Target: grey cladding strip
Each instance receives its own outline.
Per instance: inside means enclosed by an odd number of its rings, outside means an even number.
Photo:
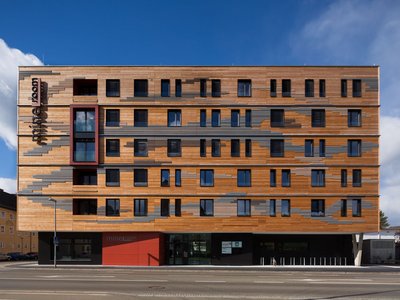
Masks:
[[[31,150],[28,151],[24,153],[24,156],[44,156],[42,155],[47,154],[54,148],[58,148],[64,146],[68,146],[70,145],[69,136],[62,136],[58,139],[54,139],[50,142],[44,145],[39,145]]]

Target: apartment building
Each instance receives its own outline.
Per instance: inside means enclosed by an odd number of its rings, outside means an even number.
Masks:
[[[308,264],[328,258],[344,264],[352,262],[351,234],[379,230],[379,67],[323,66],[288,67],[162,66],[43,66],[19,68],[18,135],[18,229],[39,231],[39,263],[52,263],[54,219],[56,213],[57,241],[57,259],[59,263],[118,265],[205,264],[245,265],[274,262]]]
[[[12,252],[23,252],[21,253],[38,252],[38,236],[36,232],[23,232],[17,231],[17,226],[16,221],[17,217],[16,208],[16,195],[7,193],[0,189],[0,254],[6,254]]]

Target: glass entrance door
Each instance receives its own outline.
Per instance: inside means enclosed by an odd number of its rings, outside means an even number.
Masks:
[[[168,236],[168,264],[173,265],[206,265],[211,263],[211,234],[174,234]]]

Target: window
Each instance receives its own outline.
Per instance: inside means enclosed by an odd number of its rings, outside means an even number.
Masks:
[[[341,82],[341,97],[347,97],[347,81],[346,79],[342,79]]]
[[[148,80],[146,79],[137,79],[135,80],[134,81],[134,97],[147,97],[148,95]]]
[[[283,79],[282,82],[282,96],[285,97],[291,97],[291,80],[289,79]]]
[[[347,187],[347,171],[346,169],[342,169],[341,172],[341,187]]]
[[[175,216],[179,217],[180,215],[181,217],[181,199],[175,199]]]
[[[204,139],[200,139],[200,157],[206,157],[206,140]]]
[[[362,89],[361,80],[359,79],[355,79],[352,81],[353,91],[353,97],[361,97],[362,95]]]
[[[220,110],[212,110],[212,127],[219,127],[221,126],[220,119]]]
[[[312,127],[325,127],[325,110],[323,109],[312,109]]]
[[[221,155],[221,146],[220,139],[212,139],[212,157],[220,157]]]
[[[241,199],[237,200],[237,216],[251,216],[251,200],[245,199]]]
[[[282,187],[290,187],[291,183],[291,178],[290,171],[289,169],[286,169],[282,170]]]
[[[80,133],[95,132],[95,123],[96,125],[95,118],[95,111],[92,109],[86,109],[82,110],[75,110],[74,113],[74,132],[76,133]]]
[[[280,139],[271,139],[270,142],[270,156],[273,157],[283,157],[284,155],[284,140]]]
[[[115,79],[111,80],[106,80],[106,96],[109,97],[120,97],[120,80]]]
[[[134,216],[147,216],[147,208],[148,204],[147,203],[147,199],[134,199]]]
[[[231,127],[240,127],[240,111],[238,110],[232,110],[231,113]]]
[[[247,80],[242,79],[240,80],[238,80],[238,97],[251,97],[251,93],[252,87],[251,80],[245,79]]]
[[[343,199],[341,201],[341,217],[347,217],[347,200]]]
[[[214,214],[214,201],[211,199],[201,199],[200,202],[200,216],[213,216]]]
[[[106,199],[106,216],[120,216],[120,200],[118,199]]]
[[[73,199],[73,215],[96,215],[97,213],[97,199]]]
[[[276,97],[277,95],[277,84],[276,79],[271,79],[270,82],[270,96],[272,97]]]
[[[361,217],[361,199],[353,199],[352,202],[352,216],[355,217]]]
[[[252,111],[249,109],[248,108],[245,112],[245,127],[252,127]]]
[[[134,169],[134,186],[137,187],[144,187],[148,186],[148,170],[146,169]]]
[[[214,79],[213,81],[212,79],[212,97],[221,97],[221,81],[219,80]]]
[[[348,140],[348,156],[351,157],[360,157],[361,155],[361,140]]]
[[[317,199],[319,200],[311,200],[311,216],[314,217],[324,217],[325,215],[325,200]]]
[[[146,139],[135,139],[134,142],[134,156],[137,157],[147,157],[148,155],[148,140]]]
[[[206,111],[207,110],[203,109],[201,110],[200,111],[200,127],[206,127],[206,119],[207,119],[206,115]]]
[[[321,187],[325,186],[325,170],[312,170],[312,187]]]
[[[181,79],[176,79],[175,82],[175,97],[182,97],[182,83]]]
[[[362,173],[361,169],[353,169],[352,174],[352,186],[355,187],[361,187],[362,183]]]
[[[243,169],[245,170],[238,170],[237,173],[237,186],[240,187],[250,187],[251,185],[251,170],[247,169]]]
[[[246,139],[245,142],[245,156],[247,157],[251,157],[252,155],[252,143],[251,139]]]
[[[207,95],[207,80],[205,79],[200,79],[200,97],[206,97]]]
[[[176,187],[180,187],[181,185],[181,169],[175,169],[175,185]]]
[[[110,110],[106,110],[106,127],[119,127],[120,123],[120,111],[117,109],[108,109]]]
[[[2,233],[5,232],[5,226],[3,225],[0,226],[1,229],[0,230]]]
[[[275,199],[271,199],[270,201],[269,199],[269,216],[271,217],[275,217],[276,215],[276,201]]]
[[[325,157],[326,153],[325,152],[325,139],[321,139],[320,141],[319,139],[319,156],[321,157]]]
[[[181,140],[179,139],[168,139],[167,143],[168,145],[168,156],[173,157],[180,157],[181,155]]]
[[[162,79],[161,82],[161,97],[170,97],[170,80],[168,79]]]
[[[320,79],[319,82],[319,97],[326,97],[326,83],[325,79]]]
[[[360,127],[361,125],[361,110],[357,109],[351,109],[349,110],[348,111],[348,127]]]
[[[180,127],[181,125],[181,110],[168,110],[168,127]]]
[[[148,127],[148,111],[146,110],[139,109],[135,109],[134,112],[134,126],[137,127]]]
[[[169,187],[170,185],[170,170],[168,169],[162,169],[161,172],[161,186],[164,187]]]
[[[78,169],[74,169],[73,172],[73,184],[76,185],[97,185],[97,171],[96,169],[92,170],[86,170]]]
[[[291,214],[290,200],[284,199],[286,200],[281,200],[281,216],[284,217],[289,217]]]
[[[97,90],[98,84],[97,79],[73,79],[73,95],[76,96],[96,96],[97,94]]]
[[[120,170],[118,169],[106,169],[106,186],[119,186],[120,184]]]
[[[282,109],[271,109],[271,113],[270,122],[271,127],[281,127],[285,125],[284,116],[284,110]]]
[[[238,139],[232,139],[231,142],[231,156],[234,157],[240,157],[240,140]]]
[[[118,139],[106,139],[106,156],[111,156],[116,157],[120,156],[120,140]]]
[[[277,182],[276,177],[276,171],[275,169],[271,169],[270,172],[270,187],[276,187]]]
[[[74,161],[77,162],[94,162],[95,160],[95,142],[90,139],[86,140],[82,140],[76,141],[74,143]]]
[[[214,171],[212,170],[200,170],[200,186],[203,187],[209,187],[214,186]]]
[[[314,80],[310,79],[306,79],[305,82],[305,97],[314,97]]]
[[[161,216],[166,216],[166,217],[170,215],[170,203],[169,199],[161,199],[161,210],[160,212]]]
[[[305,157],[313,157],[314,155],[314,145],[313,140],[305,140]]]

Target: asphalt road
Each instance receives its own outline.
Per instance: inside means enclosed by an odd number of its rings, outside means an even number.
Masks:
[[[155,299],[350,299],[400,299],[400,272],[352,272],[339,270],[335,271],[316,272],[311,270],[299,271],[280,271],[268,269],[208,269],[175,269],[171,268],[149,269],[127,269],[81,268],[77,269],[67,268],[26,268],[16,265],[2,263],[0,267],[0,299]]]

